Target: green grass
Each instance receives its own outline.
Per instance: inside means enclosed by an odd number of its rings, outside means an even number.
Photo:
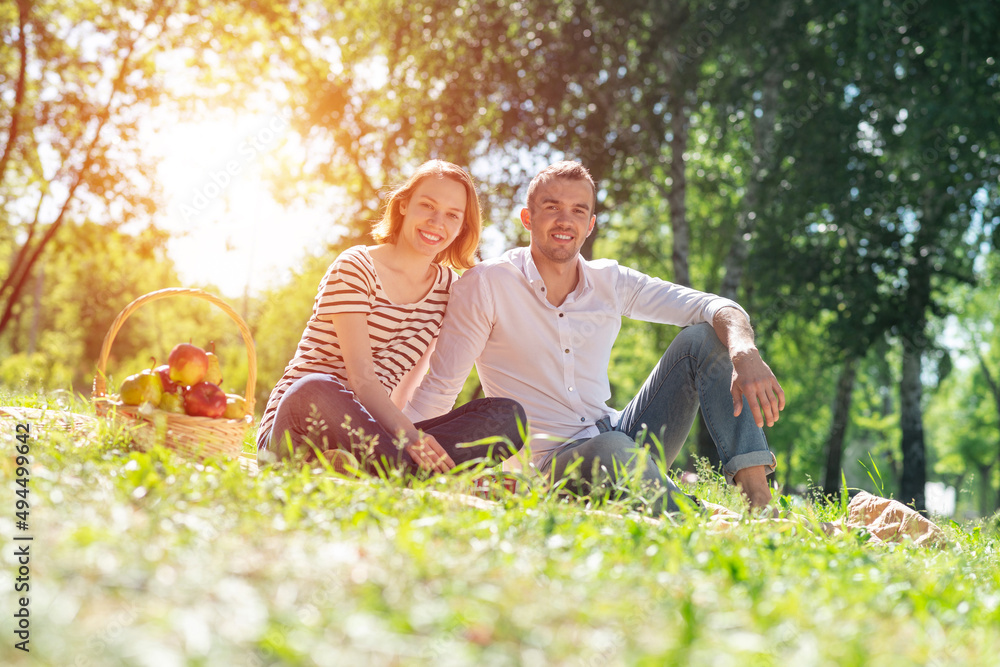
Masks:
[[[840,506],[818,507],[787,497],[778,500],[790,522],[743,522],[723,533],[696,515],[672,525],[648,520],[620,502],[605,502],[594,512],[585,500],[566,500],[539,483],[498,503],[466,503],[469,476],[405,483],[399,479],[338,480],[311,469],[268,468],[251,478],[234,462],[190,463],[165,450],[129,452],[119,431],[110,426],[91,444],[54,432],[31,441],[31,654],[13,649],[14,571],[14,459],[3,458],[2,475],[8,509],[0,520],[3,563],[0,663],[51,665],[687,665],[995,665],[1000,651],[1000,542],[995,522],[962,527],[942,521],[951,545],[938,551],[905,544],[872,546],[857,532],[826,538],[811,522],[839,518]],[[738,497],[714,477],[702,478],[697,495],[739,509]],[[13,451],[13,428],[4,420],[3,446]]]

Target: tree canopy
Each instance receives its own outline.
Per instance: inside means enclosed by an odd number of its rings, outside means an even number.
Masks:
[[[40,384],[81,386],[91,370],[101,320],[139,294],[174,282],[158,220],[165,203],[141,131],[153,110],[191,119],[212,109],[271,109],[292,131],[294,147],[271,156],[272,195],[282,204],[335,205],[346,231],[328,247],[313,248],[292,280],[243,304],[263,348],[260,396],[266,396],[299,333],[320,270],[339,249],[365,240],[386,191],[426,159],[443,158],[468,167],[480,183],[486,212],[508,245],[526,242],[512,215],[537,165],[564,157],[583,161],[599,183],[599,233],[584,252],[614,256],[649,273],[736,298],[752,313],[764,351],[787,381],[796,413],[772,432],[790,484],[827,475],[828,487],[854,444],[868,442],[878,419],[897,418],[895,451],[901,496],[920,505],[928,466],[959,445],[925,441],[923,412],[946,376],[946,326],[981,326],[970,312],[956,307],[955,293],[979,294],[988,252],[1000,242],[1000,72],[995,36],[1000,33],[1000,7],[988,0],[956,4],[935,0],[907,0],[901,3],[716,0],[451,0],[320,0],[309,2],[154,0],[18,2],[0,6],[0,246],[9,268],[0,287],[0,348],[9,356],[3,382],[28,373],[30,354],[57,355],[64,373],[37,378]],[[674,332],[637,323],[625,326],[611,371],[616,394],[627,394],[648,371],[645,351],[664,347]],[[991,388],[990,359],[984,350],[978,386]],[[60,343],[42,333],[62,326],[70,333]],[[135,354],[153,343],[137,333]]]

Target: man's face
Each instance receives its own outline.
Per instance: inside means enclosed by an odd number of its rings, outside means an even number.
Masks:
[[[553,263],[563,263],[574,261],[582,245],[592,230],[596,220],[592,210],[593,190],[587,181],[561,178],[553,178],[538,187],[533,209],[521,209],[521,222],[531,235],[531,246],[538,262],[540,256]]]

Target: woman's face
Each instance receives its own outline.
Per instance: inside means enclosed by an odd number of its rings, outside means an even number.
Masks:
[[[428,177],[421,181],[407,201],[400,202],[399,210],[404,215],[397,244],[407,244],[418,253],[432,258],[450,246],[460,232],[464,223],[467,200],[467,194],[464,185],[449,178]]]

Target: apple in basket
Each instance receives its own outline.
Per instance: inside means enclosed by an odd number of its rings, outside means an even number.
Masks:
[[[174,392],[164,392],[161,398],[158,406],[160,410],[172,413],[185,414],[183,394],[181,388]]]
[[[225,392],[216,385],[204,381],[193,384],[184,391],[184,404],[185,412],[191,416],[202,416],[215,418],[222,417],[226,410],[227,400]]]
[[[170,369],[169,365],[165,364],[157,367],[154,370],[160,377],[163,388],[163,392],[166,394],[175,394],[182,389],[182,386],[170,379]]]
[[[183,386],[191,386],[195,385],[203,380],[208,370],[209,358],[204,350],[192,344],[186,343],[180,343],[173,348],[168,356],[169,378],[174,382]]]

